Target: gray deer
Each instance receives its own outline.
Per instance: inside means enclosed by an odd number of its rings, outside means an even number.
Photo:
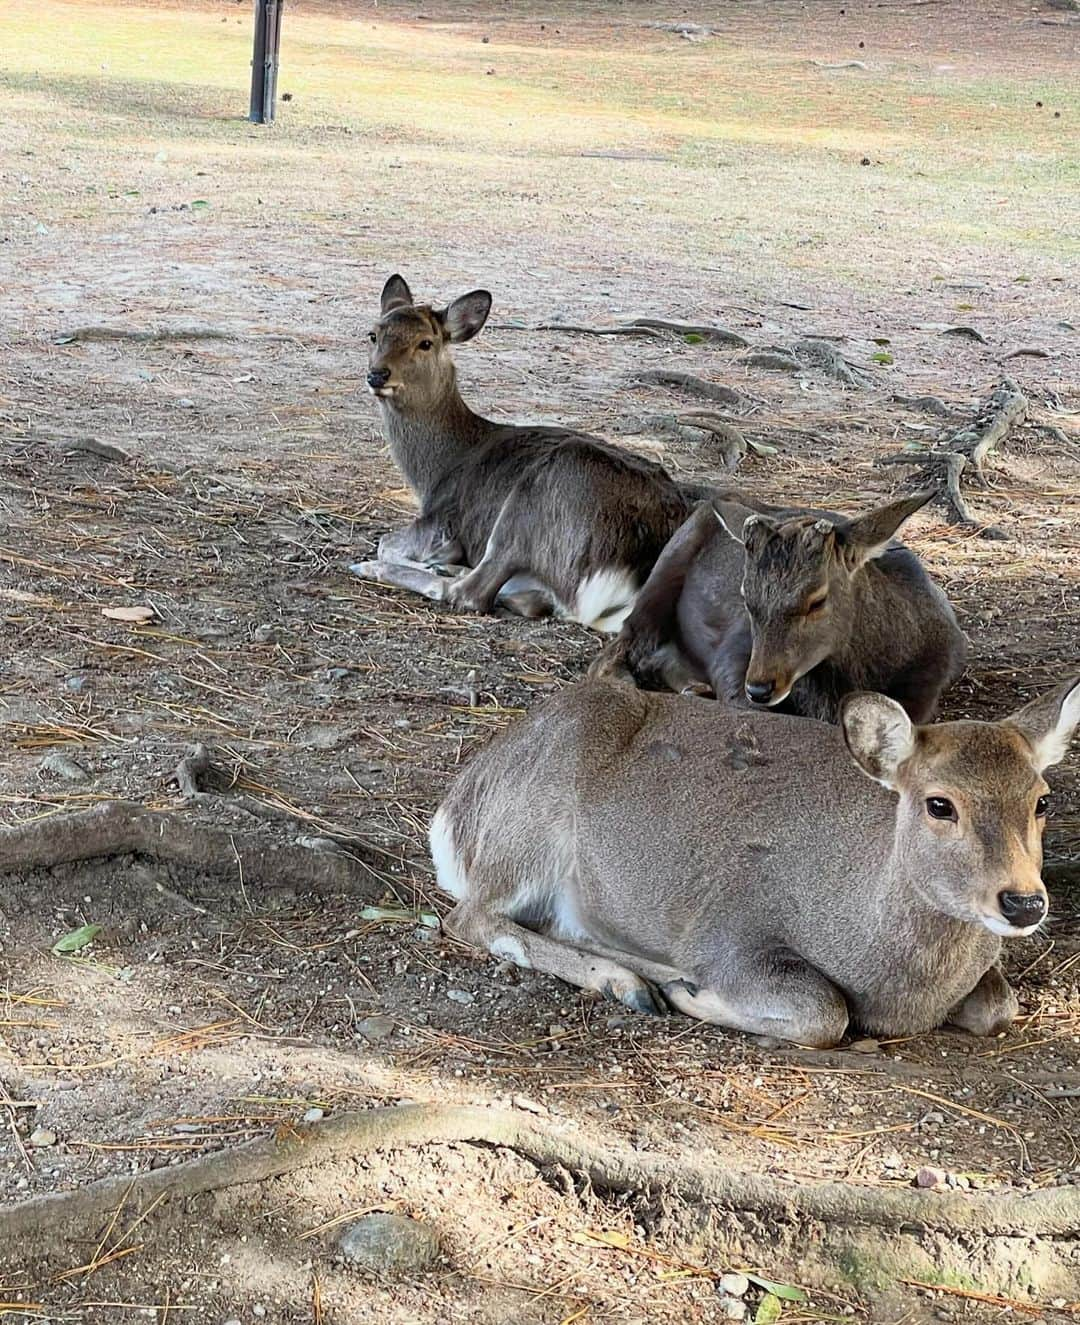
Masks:
[[[915,553],[892,539],[904,521],[927,503],[932,494],[925,492],[890,503],[857,518],[803,508],[778,508],[730,492],[700,503],[660,555],[616,641],[593,666],[599,674],[625,667],[643,687],[700,690],[707,684],[719,698],[836,722],[843,696],[857,690],[879,691],[898,701],[916,723],[933,718],[939,696],[964,670],[968,645],[945,594],[931,580]]]
[[[407,589],[462,609],[489,612],[498,604],[527,617],[555,613],[602,631],[617,631],[664,545],[708,489],[677,483],[660,465],[568,427],[503,425],[472,412],[459,394],[450,346],[472,340],[489,317],[491,294],[475,289],[440,310],[416,303],[403,277],[394,275],[382,291],[380,317],[370,336],[368,386],[378,400],[392,456],[419,500],[420,515],[410,526],[382,538],[376,559],[352,567],[363,578]]]
[[[1061,761],[1080,716],[1080,680],[1034,701],[1002,722],[960,721],[916,727],[899,704],[877,693],[848,695],[837,726],[640,691],[625,683],[595,678],[567,690],[504,733],[460,775],[436,814],[429,835],[440,886],[458,900],[445,923],[450,933],[489,952],[648,1012],[669,1006],[704,1021],[817,1047],[838,1043],[850,1024],[883,1036],[919,1034],[947,1022],[984,1036],[1007,1028],[1019,1007],[998,966],[1002,938],[1032,933],[1047,916],[1047,895],[1040,876],[1048,790],[1042,770]]]

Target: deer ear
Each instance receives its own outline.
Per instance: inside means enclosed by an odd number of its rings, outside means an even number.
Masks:
[[[414,299],[407,283],[400,274],[394,274],[387,281],[382,291],[380,305],[380,314],[384,316],[397,308],[410,306],[414,305]]]
[[[438,315],[444,326],[448,339],[453,343],[461,343],[469,340],[479,333],[488,318],[492,304],[492,296],[487,290],[474,290],[453,301],[448,307]]]
[[[1080,723],[1080,679],[1075,679],[1066,686],[1031,702],[1009,718],[1007,722],[1019,730],[1032,747],[1036,766],[1040,771],[1063,760],[1074,732]]]
[[[762,518],[759,513],[737,502],[724,500],[714,502],[713,507],[717,519],[721,526],[732,538],[741,543],[746,543],[746,525],[749,520]]]
[[[879,693],[857,692],[847,696],[841,704],[840,725],[848,751],[859,766],[869,777],[891,790],[897,790],[897,770],[914,753],[916,732],[905,710],[895,701]]]
[[[927,504],[935,494],[935,490],[926,490],[880,507],[841,526],[838,539],[848,563],[853,569],[882,554],[901,525],[912,515]]]

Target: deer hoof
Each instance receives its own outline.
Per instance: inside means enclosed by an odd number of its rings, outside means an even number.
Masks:
[[[349,570],[361,578],[373,581],[382,582],[384,574],[384,563],[378,560],[350,563]]]
[[[644,982],[631,986],[618,987],[615,983],[608,981],[601,990],[604,997],[621,1002],[633,1011],[647,1015],[667,1015],[668,1008],[656,992]]]

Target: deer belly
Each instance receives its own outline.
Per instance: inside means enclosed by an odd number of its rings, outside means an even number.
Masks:
[[[625,568],[611,567],[590,573],[579,583],[573,606],[560,612],[565,618],[602,632],[613,633],[617,632],[631,611],[640,586],[637,576]]]

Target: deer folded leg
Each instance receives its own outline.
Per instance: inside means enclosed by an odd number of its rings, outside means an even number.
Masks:
[[[950,1011],[946,1022],[979,1036],[989,1036],[998,1034],[1006,1030],[1018,1014],[1019,1004],[1016,996],[997,966],[992,966],[983,975],[973,990]]]
[[[619,1001],[636,1011],[657,1014],[667,1012],[664,1003],[641,977],[622,963],[586,951],[566,942],[529,930],[509,919],[466,899],[457,905],[444,921],[447,931],[462,940],[524,968],[541,971],[583,989],[592,990]]]
[[[849,1014],[843,994],[817,970],[793,955],[768,953],[740,961],[727,960],[708,982],[699,986],[687,980],[661,985],[661,992],[674,1009],[698,1019],[750,1033],[776,1036],[805,1046],[828,1047],[838,1043],[848,1026]]]
[[[374,560],[351,564],[350,569],[362,579],[410,591],[436,602],[446,601],[448,588],[457,581],[420,566],[391,561]]]

